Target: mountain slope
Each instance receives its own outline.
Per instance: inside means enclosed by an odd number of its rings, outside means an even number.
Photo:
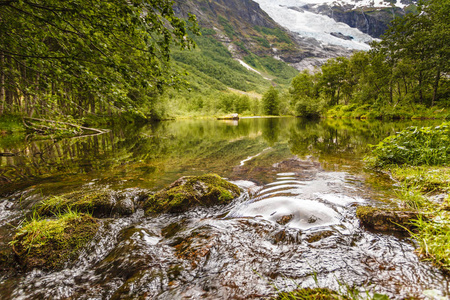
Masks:
[[[315,40],[308,37],[302,37],[277,24],[266,12],[262,10],[259,4],[251,0],[178,0],[175,7],[178,14],[186,17],[188,12],[195,14],[201,27],[215,30],[214,38],[225,45],[235,59],[242,60],[260,72],[270,72],[270,67],[264,66],[268,63],[261,62],[260,58],[267,60],[273,59],[285,62],[295,67],[299,70],[323,63],[326,59],[343,55],[349,55],[351,51],[342,47],[331,45],[324,45]]]

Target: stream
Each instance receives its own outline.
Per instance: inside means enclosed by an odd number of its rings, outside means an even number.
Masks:
[[[370,145],[410,125],[431,126],[434,121],[394,122],[343,120],[306,121],[294,118],[250,118],[236,121],[196,120],[169,121],[142,126],[120,126],[103,135],[57,140],[28,141],[23,135],[0,136],[0,152],[17,153],[12,157],[0,157],[0,250],[6,249],[18,226],[36,204],[48,197],[74,191],[93,191],[106,188],[114,190],[135,202],[143,192],[155,192],[182,176],[215,173],[238,185],[244,192],[229,204],[210,207],[198,207],[182,213],[145,217],[142,208],[127,217],[101,219],[100,230],[74,261],[67,262],[62,270],[49,272],[36,269],[29,272],[0,272],[0,299],[265,299],[276,296],[278,292],[307,287],[327,287],[338,291],[353,288],[364,294],[382,293],[393,299],[432,299],[431,294],[440,295],[433,299],[448,299],[450,277],[429,263],[420,261],[415,252],[415,241],[399,234],[373,232],[362,227],[354,214],[358,205],[387,206],[395,197],[395,187],[389,179],[365,169],[362,159]]]

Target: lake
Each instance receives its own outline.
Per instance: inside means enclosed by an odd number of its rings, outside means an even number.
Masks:
[[[141,298],[148,299],[243,299],[268,297],[300,287],[328,287],[337,290],[351,286],[362,292],[383,293],[394,299],[423,296],[424,291],[449,295],[449,277],[431,265],[420,261],[414,252],[415,242],[404,236],[372,232],[362,227],[355,216],[357,205],[387,206],[395,197],[395,187],[388,177],[364,168],[363,158],[372,145],[410,125],[429,126],[441,123],[437,121],[390,122],[355,120],[323,120],[311,121],[295,118],[245,118],[237,121],[199,120],[167,121],[143,126],[127,125],[114,127],[106,134],[72,138],[32,140],[24,135],[8,135],[0,138],[0,151],[15,154],[0,159],[0,249],[7,249],[15,229],[40,201],[49,197],[75,191],[114,190],[134,201],[140,194],[155,192],[183,176],[215,173],[238,185],[243,194],[228,205],[195,208],[183,213],[145,217],[140,208],[130,216],[104,219],[93,241],[83,250],[75,261],[69,261],[61,271],[3,272],[0,278],[0,298],[5,299],[41,299],[45,298],[108,299]]]

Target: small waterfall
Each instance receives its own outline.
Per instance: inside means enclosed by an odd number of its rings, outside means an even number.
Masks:
[[[361,9],[362,15],[364,16],[366,23],[367,28],[366,30],[366,34],[369,34],[370,26],[370,24],[366,16],[365,15],[365,14],[362,8]]]

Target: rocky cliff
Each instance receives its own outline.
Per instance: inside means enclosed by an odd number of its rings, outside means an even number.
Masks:
[[[175,10],[179,16],[187,17],[188,12],[197,15],[200,27],[214,29],[216,39],[226,45],[229,50],[236,59],[244,59],[255,55],[259,57],[272,57],[290,64],[298,69],[311,68],[319,65],[331,57],[349,55],[351,51],[342,47],[322,44],[311,38],[302,37],[289,31],[278,24],[265,12],[261,8],[259,4],[251,0],[176,0]]]
[[[393,19],[398,16],[403,16],[406,12],[401,8],[397,7],[381,8],[354,8],[351,6],[336,6],[322,5],[313,10],[330,17],[339,22],[345,23],[351,27],[357,28],[362,32],[367,34],[375,38],[380,38],[388,28],[388,26]]]

